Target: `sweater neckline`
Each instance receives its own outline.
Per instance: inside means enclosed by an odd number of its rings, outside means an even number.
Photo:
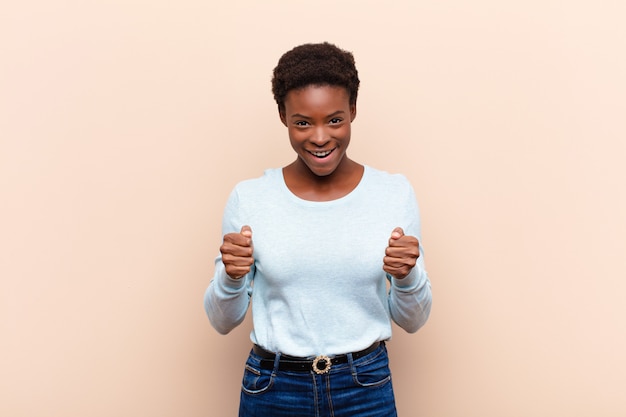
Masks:
[[[282,190],[291,200],[304,205],[321,207],[322,206],[331,206],[343,203],[354,198],[354,196],[359,194],[370,173],[370,168],[365,164],[362,176],[355,188],[345,195],[339,198],[331,200],[321,201],[307,200],[300,197],[295,194],[287,187],[282,168],[277,168],[279,181]]]

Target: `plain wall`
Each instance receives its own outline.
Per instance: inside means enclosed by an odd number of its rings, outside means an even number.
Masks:
[[[626,286],[626,205],[624,160],[626,155],[626,6],[620,0],[528,1],[240,1],[218,2],[193,0],[53,1],[4,2],[0,9],[0,415],[10,417],[159,416],[232,416],[236,413],[243,362],[249,349],[250,319],[228,336],[217,335],[206,318],[201,303],[221,241],[220,222],[226,197],[237,181],[261,175],[265,168],[284,166],[294,158],[270,92],[271,71],[282,53],[299,43],[329,40],[354,53],[362,82],[350,153],[356,161],[410,177],[422,209],[424,258],[433,284],[434,304],[430,322],[414,336],[397,329],[389,345],[399,411],[402,416],[461,417],[626,416],[626,305],[622,299]]]

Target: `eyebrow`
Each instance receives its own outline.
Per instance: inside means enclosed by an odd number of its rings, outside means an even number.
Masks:
[[[290,118],[296,118],[311,119],[311,117],[297,113],[290,115]],[[329,115],[325,117],[328,118],[336,116],[340,114],[344,114],[345,113],[343,110],[339,110],[332,113]]]

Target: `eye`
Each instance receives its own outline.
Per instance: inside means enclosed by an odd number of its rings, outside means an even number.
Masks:
[[[329,122],[329,124],[337,124],[342,122],[344,120],[340,118],[332,118]]]
[[[303,127],[308,126],[309,123],[308,122],[303,120],[299,120],[299,121],[294,122],[295,125],[299,127]]]

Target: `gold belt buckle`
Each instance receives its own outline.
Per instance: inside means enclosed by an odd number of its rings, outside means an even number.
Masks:
[[[313,361],[312,368],[315,373],[320,375],[328,373],[331,367],[331,360],[328,356],[324,355],[318,355]]]

